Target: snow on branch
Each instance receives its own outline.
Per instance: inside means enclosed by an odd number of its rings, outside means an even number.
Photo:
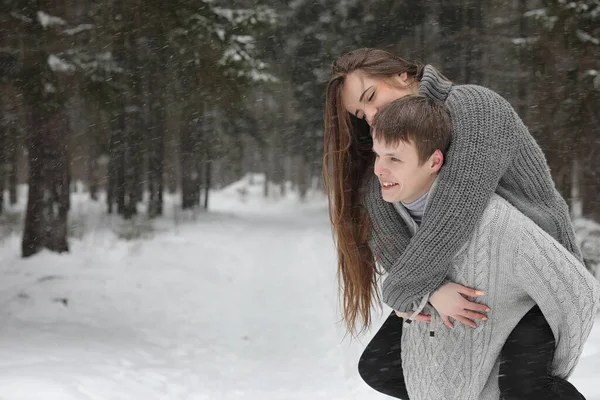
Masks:
[[[42,11],[38,11],[37,13],[37,17],[38,21],[42,27],[46,28],[51,26],[60,25],[66,25],[66,21],[65,21],[61,18],[60,17],[52,16]]]
[[[63,60],[57,56],[53,54],[51,54],[48,58],[47,62],[49,66],[52,71],[61,72],[72,72],[76,70],[75,66]]]
[[[563,6],[563,8],[571,10],[575,10],[577,12],[586,14],[593,18],[597,18],[600,14],[600,0],[574,1],[558,0],[558,3]]]
[[[244,44],[233,42],[225,51],[219,63],[221,65],[231,67],[227,72],[227,75],[234,75],[241,78],[246,78],[253,82],[278,82],[279,80],[274,76],[267,72],[268,65],[265,63],[252,57],[248,50],[246,49]]]
[[[577,30],[576,33],[578,38],[583,42],[589,42],[595,45],[600,45],[600,39],[596,38],[585,32],[581,30]]]
[[[518,38],[514,38],[510,39],[511,43],[517,46],[525,46],[530,45],[535,43],[540,39],[537,37],[528,37],[522,38],[524,37],[520,37]]]
[[[124,72],[123,68],[119,66],[112,56],[112,52],[96,53],[90,54],[81,49],[72,49],[59,55],[64,61],[62,62],[69,64],[75,69],[81,71],[93,81],[100,82],[110,80],[112,75],[122,73]]]
[[[64,33],[68,35],[74,35],[84,31],[90,30],[94,28],[94,25],[90,24],[81,24],[76,27],[64,30]]]
[[[202,0],[206,7],[197,8],[191,15],[187,15],[185,19],[185,25],[171,31],[170,37],[178,48],[179,54],[192,53],[194,47],[193,43],[200,41],[211,48],[218,56],[218,64],[224,67],[225,75],[255,82],[277,82],[276,78],[267,72],[267,64],[260,60],[257,53],[254,34],[276,23],[276,11],[268,6],[257,6],[251,9],[233,9],[216,6],[213,0]]]
[[[225,19],[234,25],[245,24],[255,25],[260,23],[273,24],[276,22],[276,14],[273,9],[265,6],[258,6],[254,9],[230,9],[218,7],[213,8],[213,12],[217,15]]]
[[[17,13],[15,12],[11,12],[11,16],[16,19],[26,23],[32,23],[33,21],[32,19],[22,14]]]
[[[593,78],[592,82],[594,89],[600,91],[600,71],[594,69],[590,69],[585,72],[585,75],[589,76]]]
[[[542,8],[540,9],[536,9],[528,11],[523,14],[526,17],[543,17],[547,16],[547,10],[546,8]]]
[[[523,15],[526,18],[534,18],[532,19],[543,21],[543,23],[548,29],[552,29],[557,21],[558,21],[558,17],[553,15],[548,15],[548,10],[545,8],[539,8],[541,9],[536,9],[525,12]]]

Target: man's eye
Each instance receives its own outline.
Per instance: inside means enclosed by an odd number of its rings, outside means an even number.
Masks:
[[[392,156],[391,161],[395,162],[399,162],[400,160],[394,157],[393,158]]]
[[[368,101],[370,102],[373,98],[375,93],[375,91],[373,91],[371,95],[368,97]]]

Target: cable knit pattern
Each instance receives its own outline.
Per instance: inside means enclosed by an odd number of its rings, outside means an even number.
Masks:
[[[499,400],[498,376],[501,350],[511,332],[524,315],[537,303],[551,327],[556,339],[556,349],[551,374],[567,379],[576,365],[591,329],[600,301],[600,283],[588,272],[580,261],[532,221],[498,195],[493,194],[471,236],[452,259],[447,278],[462,285],[479,288],[487,293],[484,297],[470,300],[487,303],[492,310],[489,321],[479,322],[476,330],[456,322],[454,329],[446,328],[434,309],[428,305],[423,311],[433,316],[430,324],[417,321],[404,325],[402,336],[402,363],[410,400]],[[432,195],[439,189],[439,182]]]
[[[552,236],[580,260],[582,256],[576,244],[567,205],[555,188],[543,153],[509,103],[493,91],[476,85],[453,85],[441,78],[433,67],[426,65],[420,85],[420,93],[441,101],[448,107],[452,121],[452,141],[446,157],[446,163],[439,176],[439,188],[429,201],[424,219],[418,232],[411,240],[409,232],[391,204],[381,199],[381,188],[378,179],[368,179],[365,188],[365,205],[373,222],[373,233],[370,244],[377,261],[388,273],[382,288],[384,302],[397,311],[408,312],[413,302],[418,301],[441,285],[448,271],[450,261],[472,233],[493,193],[497,192]]]

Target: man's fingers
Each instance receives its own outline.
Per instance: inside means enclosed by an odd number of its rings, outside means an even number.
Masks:
[[[424,314],[420,313],[415,318],[416,321],[431,322],[431,316],[429,315]]]
[[[455,320],[473,328],[476,328],[477,326],[475,322],[469,319],[459,315],[453,317]]]

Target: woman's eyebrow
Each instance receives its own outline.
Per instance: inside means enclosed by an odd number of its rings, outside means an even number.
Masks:
[[[373,87],[373,85],[371,85],[371,86],[364,90],[362,94],[360,95],[359,99],[359,103],[362,103],[364,97],[367,91]],[[357,109],[354,114],[354,116],[358,118],[358,115],[357,115],[360,110]]]
[[[364,97],[367,91],[373,87],[373,85],[371,85],[371,86],[364,90],[364,91],[359,98],[359,103],[362,103]]]

